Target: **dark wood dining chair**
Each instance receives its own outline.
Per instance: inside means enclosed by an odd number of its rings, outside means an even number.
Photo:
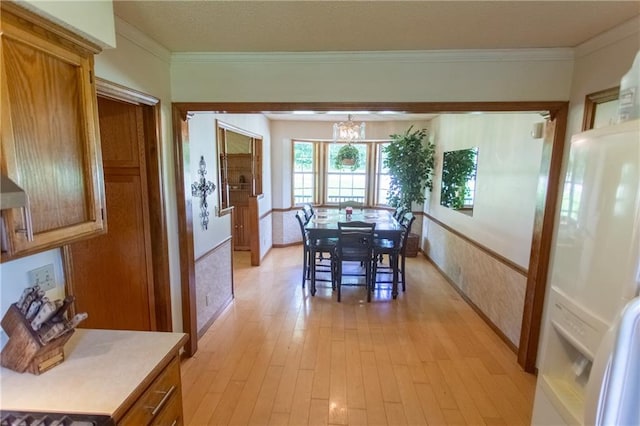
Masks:
[[[394,299],[397,297],[397,291],[399,283],[400,263],[400,259],[403,241],[406,239],[406,229],[403,227],[402,231],[391,234],[383,238],[375,237],[373,249],[375,262],[373,264],[373,285],[371,289],[373,292],[377,284],[392,284],[393,291],[392,295]],[[387,265],[380,262],[386,254],[388,261]],[[387,277],[391,274],[391,278]]]
[[[313,207],[311,204],[307,203],[306,203],[302,205],[302,210],[306,219],[305,223],[309,221],[313,216],[315,212]]]
[[[398,222],[400,222],[405,213],[409,210],[408,209],[402,206],[398,206],[394,211],[392,215]]]
[[[402,285],[403,292],[406,291],[406,276],[405,271],[407,243],[412,226],[412,225],[415,220],[415,215],[411,212],[406,212],[400,221],[400,223],[405,230],[401,243],[401,247],[399,265],[399,281]]]
[[[333,256],[338,239],[332,238],[311,239],[305,229],[306,220],[303,210],[296,212],[296,218],[302,234],[303,250],[302,288],[305,288],[305,284],[307,280],[311,280],[311,293],[315,296],[316,288],[316,281],[322,281],[331,282],[334,288],[334,277]],[[329,272],[331,279],[321,279],[316,277],[316,272]],[[327,255],[326,260],[323,256],[320,260],[316,257],[318,254]],[[324,260],[328,261],[328,266]]]
[[[339,231],[337,243],[334,256],[335,277],[337,292],[337,301],[341,302],[341,291],[343,284],[343,276],[347,275],[352,276],[364,276],[367,295],[367,301],[371,302],[371,293],[370,289],[373,284],[373,265],[374,261],[373,252],[373,244],[375,223],[371,223],[356,221],[350,222],[338,222]],[[364,274],[343,274],[344,262],[359,262],[360,266],[364,268]]]

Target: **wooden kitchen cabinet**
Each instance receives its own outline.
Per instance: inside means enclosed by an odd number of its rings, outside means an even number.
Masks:
[[[181,395],[180,365],[177,354],[171,361],[157,376],[145,391],[139,396],[134,404],[117,424],[125,426],[154,425],[183,425],[182,394]]]
[[[3,261],[60,246],[66,243],[100,234],[105,232],[103,175],[97,119],[96,95],[93,74],[93,55],[100,51],[99,47],[9,2],[1,2],[1,19],[2,31],[0,38],[2,60],[1,73],[1,141],[0,172],[20,186],[28,195],[33,240],[28,239],[28,222],[22,210],[17,208],[2,210],[3,228],[4,234],[2,256]]]
[[[38,377],[0,367],[0,387],[3,393],[0,402],[0,413],[31,412],[36,419],[46,415],[51,420],[65,414],[73,415],[77,420],[82,421],[97,417],[104,421],[96,424],[135,425],[180,425],[184,424],[183,415],[179,351],[187,340],[187,334],[181,333],[86,329],[77,328],[64,347],[64,361]],[[66,421],[59,424],[70,424]]]
[[[246,251],[250,250],[251,238],[251,225],[248,205],[236,205],[233,212],[233,226],[234,230],[233,235],[233,244],[234,250]]]

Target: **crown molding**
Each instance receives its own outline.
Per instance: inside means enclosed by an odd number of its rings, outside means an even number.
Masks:
[[[538,49],[454,50],[414,51],[371,51],[349,52],[275,52],[271,53],[257,52],[175,52],[171,54],[171,64],[184,63],[278,63],[310,63],[391,62],[395,63],[402,62],[425,63],[476,62],[569,61],[574,60],[574,52],[572,48],[542,48]]]
[[[575,57],[583,57],[612,44],[633,36],[640,37],[640,15],[634,18],[579,45],[575,49]]]
[[[171,63],[171,52],[163,46],[127,22],[115,15],[116,34],[119,35],[133,43],[144,50],[150,53],[167,63]]]

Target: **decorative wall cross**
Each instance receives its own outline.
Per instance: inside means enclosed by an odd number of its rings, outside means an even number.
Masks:
[[[216,187],[214,183],[205,179],[206,172],[206,164],[203,156],[201,156],[199,163],[199,168],[198,173],[200,176],[199,180],[191,184],[192,196],[200,198],[200,207],[201,211],[199,215],[201,219],[201,225],[204,230],[207,230],[208,226],[209,218],[208,205],[206,197],[214,191]]]

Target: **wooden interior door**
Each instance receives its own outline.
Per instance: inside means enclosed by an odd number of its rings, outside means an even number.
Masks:
[[[66,252],[67,266],[71,294],[76,297],[75,312],[86,312],[90,315],[83,325],[88,328],[128,329],[133,330],[156,330],[151,241],[150,232],[146,164],[144,149],[145,131],[142,106],[105,98],[98,98],[98,109],[105,182],[107,233],[102,236],[69,245]]]

